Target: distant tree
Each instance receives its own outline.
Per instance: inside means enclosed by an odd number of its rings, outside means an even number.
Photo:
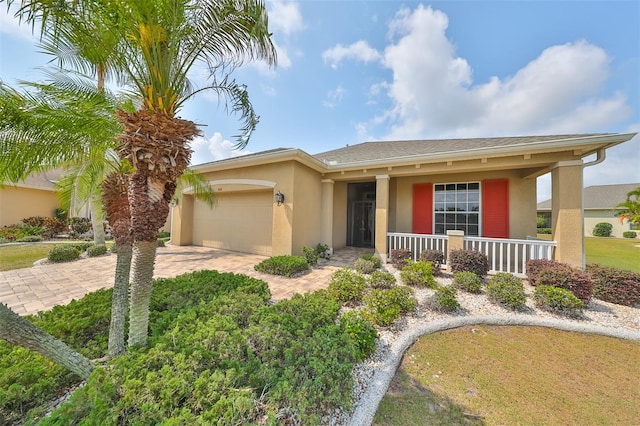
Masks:
[[[626,201],[619,203],[616,207],[620,208],[622,209],[615,214],[620,218],[621,223],[626,218],[632,225],[640,226],[640,187],[639,187],[627,193]]]

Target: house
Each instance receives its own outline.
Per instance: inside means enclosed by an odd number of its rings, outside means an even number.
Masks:
[[[7,183],[0,185],[0,227],[20,223],[24,218],[36,216],[53,217],[56,209],[59,205],[56,195],[54,184],[60,176],[59,172],[53,171],[34,174],[29,176],[23,181],[15,184]]]
[[[452,248],[473,247],[491,254],[493,270],[525,265],[525,259],[543,254],[574,265],[582,265],[582,182],[583,158],[595,153],[602,159],[606,149],[631,139],[636,133],[623,134],[587,134],[463,139],[367,142],[313,155],[298,149],[279,149],[198,165],[193,169],[205,175],[217,195],[217,205],[212,209],[194,199],[191,188],[185,188],[177,197],[172,213],[172,243],[182,245],[197,245],[265,255],[300,254],[302,246],[311,247],[323,242],[333,249],[349,246],[370,247],[385,260],[393,248],[408,247],[417,255],[425,248],[435,248],[446,252]],[[552,177],[553,242],[537,242],[526,238],[536,235],[536,177],[549,172]]]
[[[596,224],[603,222],[610,223],[613,227],[612,236],[622,238],[623,232],[632,230],[631,225],[627,219],[621,220],[615,214],[620,210],[616,206],[620,203],[625,201],[628,193],[640,187],[640,183],[630,183],[628,184],[620,184],[591,186],[584,188],[583,195],[584,225],[584,236],[592,236]],[[552,203],[552,199],[539,202],[537,206],[538,215],[551,217]]]

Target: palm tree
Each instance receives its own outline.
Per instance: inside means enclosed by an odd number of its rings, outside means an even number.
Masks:
[[[94,368],[92,362],[80,354],[74,351],[63,342],[50,335],[43,330],[14,312],[4,304],[0,302],[0,338],[12,344],[21,346],[34,351],[42,355],[51,359],[72,371],[85,380]]]
[[[621,222],[626,219],[633,225],[640,226],[640,187],[639,187],[627,193],[627,196],[625,201],[618,204],[616,207],[623,209],[615,214],[620,217]]]
[[[184,0],[140,0],[129,4],[130,19],[125,21],[126,42],[122,48],[121,63],[133,86],[133,92],[142,99],[142,108],[134,113],[119,112],[118,116],[125,130],[120,136],[119,154],[136,168],[129,181],[129,195],[134,243],[133,277],[131,285],[129,345],[145,345],[147,338],[149,304],[156,251],[156,234],[167,218],[170,202],[176,189],[177,179],[188,167],[191,152],[187,144],[200,132],[194,122],[178,118],[176,114],[187,99],[200,91],[210,89],[230,99],[233,111],[241,114],[244,123],[238,143],[243,147],[259,121],[249,101],[246,89],[228,78],[228,72],[246,59],[264,59],[270,64],[275,64],[276,56],[269,32],[265,5],[259,0],[188,1]],[[208,66],[213,80],[212,84],[196,91],[192,91],[187,75],[197,61]]]

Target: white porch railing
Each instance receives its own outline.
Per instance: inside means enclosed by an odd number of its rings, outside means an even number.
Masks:
[[[533,239],[529,240],[515,239],[504,239],[464,236],[464,248],[483,252],[489,259],[490,273],[507,272],[519,276],[526,276],[526,261],[532,259],[553,259],[553,254],[556,242],[552,241]],[[413,261],[419,260],[421,251],[431,249],[442,251],[446,263],[448,263],[447,255],[448,241],[448,235],[436,235],[401,233],[388,233],[388,255],[394,249],[411,249]]]
[[[419,260],[421,252],[425,250],[438,250],[442,252],[446,263],[447,259],[447,253],[448,237],[445,235],[431,235],[421,234],[399,233],[387,233],[388,239],[388,255],[394,249],[411,249],[413,261]]]
[[[526,275],[526,261],[532,259],[553,259],[553,250],[556,245],[555,241],[540,240],[536,239],[532,240],[503,239],[464,236],[464,248],[483,252],[488,258],[491,273],[502,272],[507,272],[515,275],[522,276]]]

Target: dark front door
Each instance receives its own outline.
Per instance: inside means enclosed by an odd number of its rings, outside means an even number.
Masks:
[[[351,246],[362,247],[373,247],[375,240],[375,182],[367,182],[365,183],[353,183],[348,185],[348,209],[347,244]]]
[[[354,201],[352,207],[352,222],[351,226],[352,234],[352,245],[358,247],[373,247],[375,232],[375,202],[367,201]]]

